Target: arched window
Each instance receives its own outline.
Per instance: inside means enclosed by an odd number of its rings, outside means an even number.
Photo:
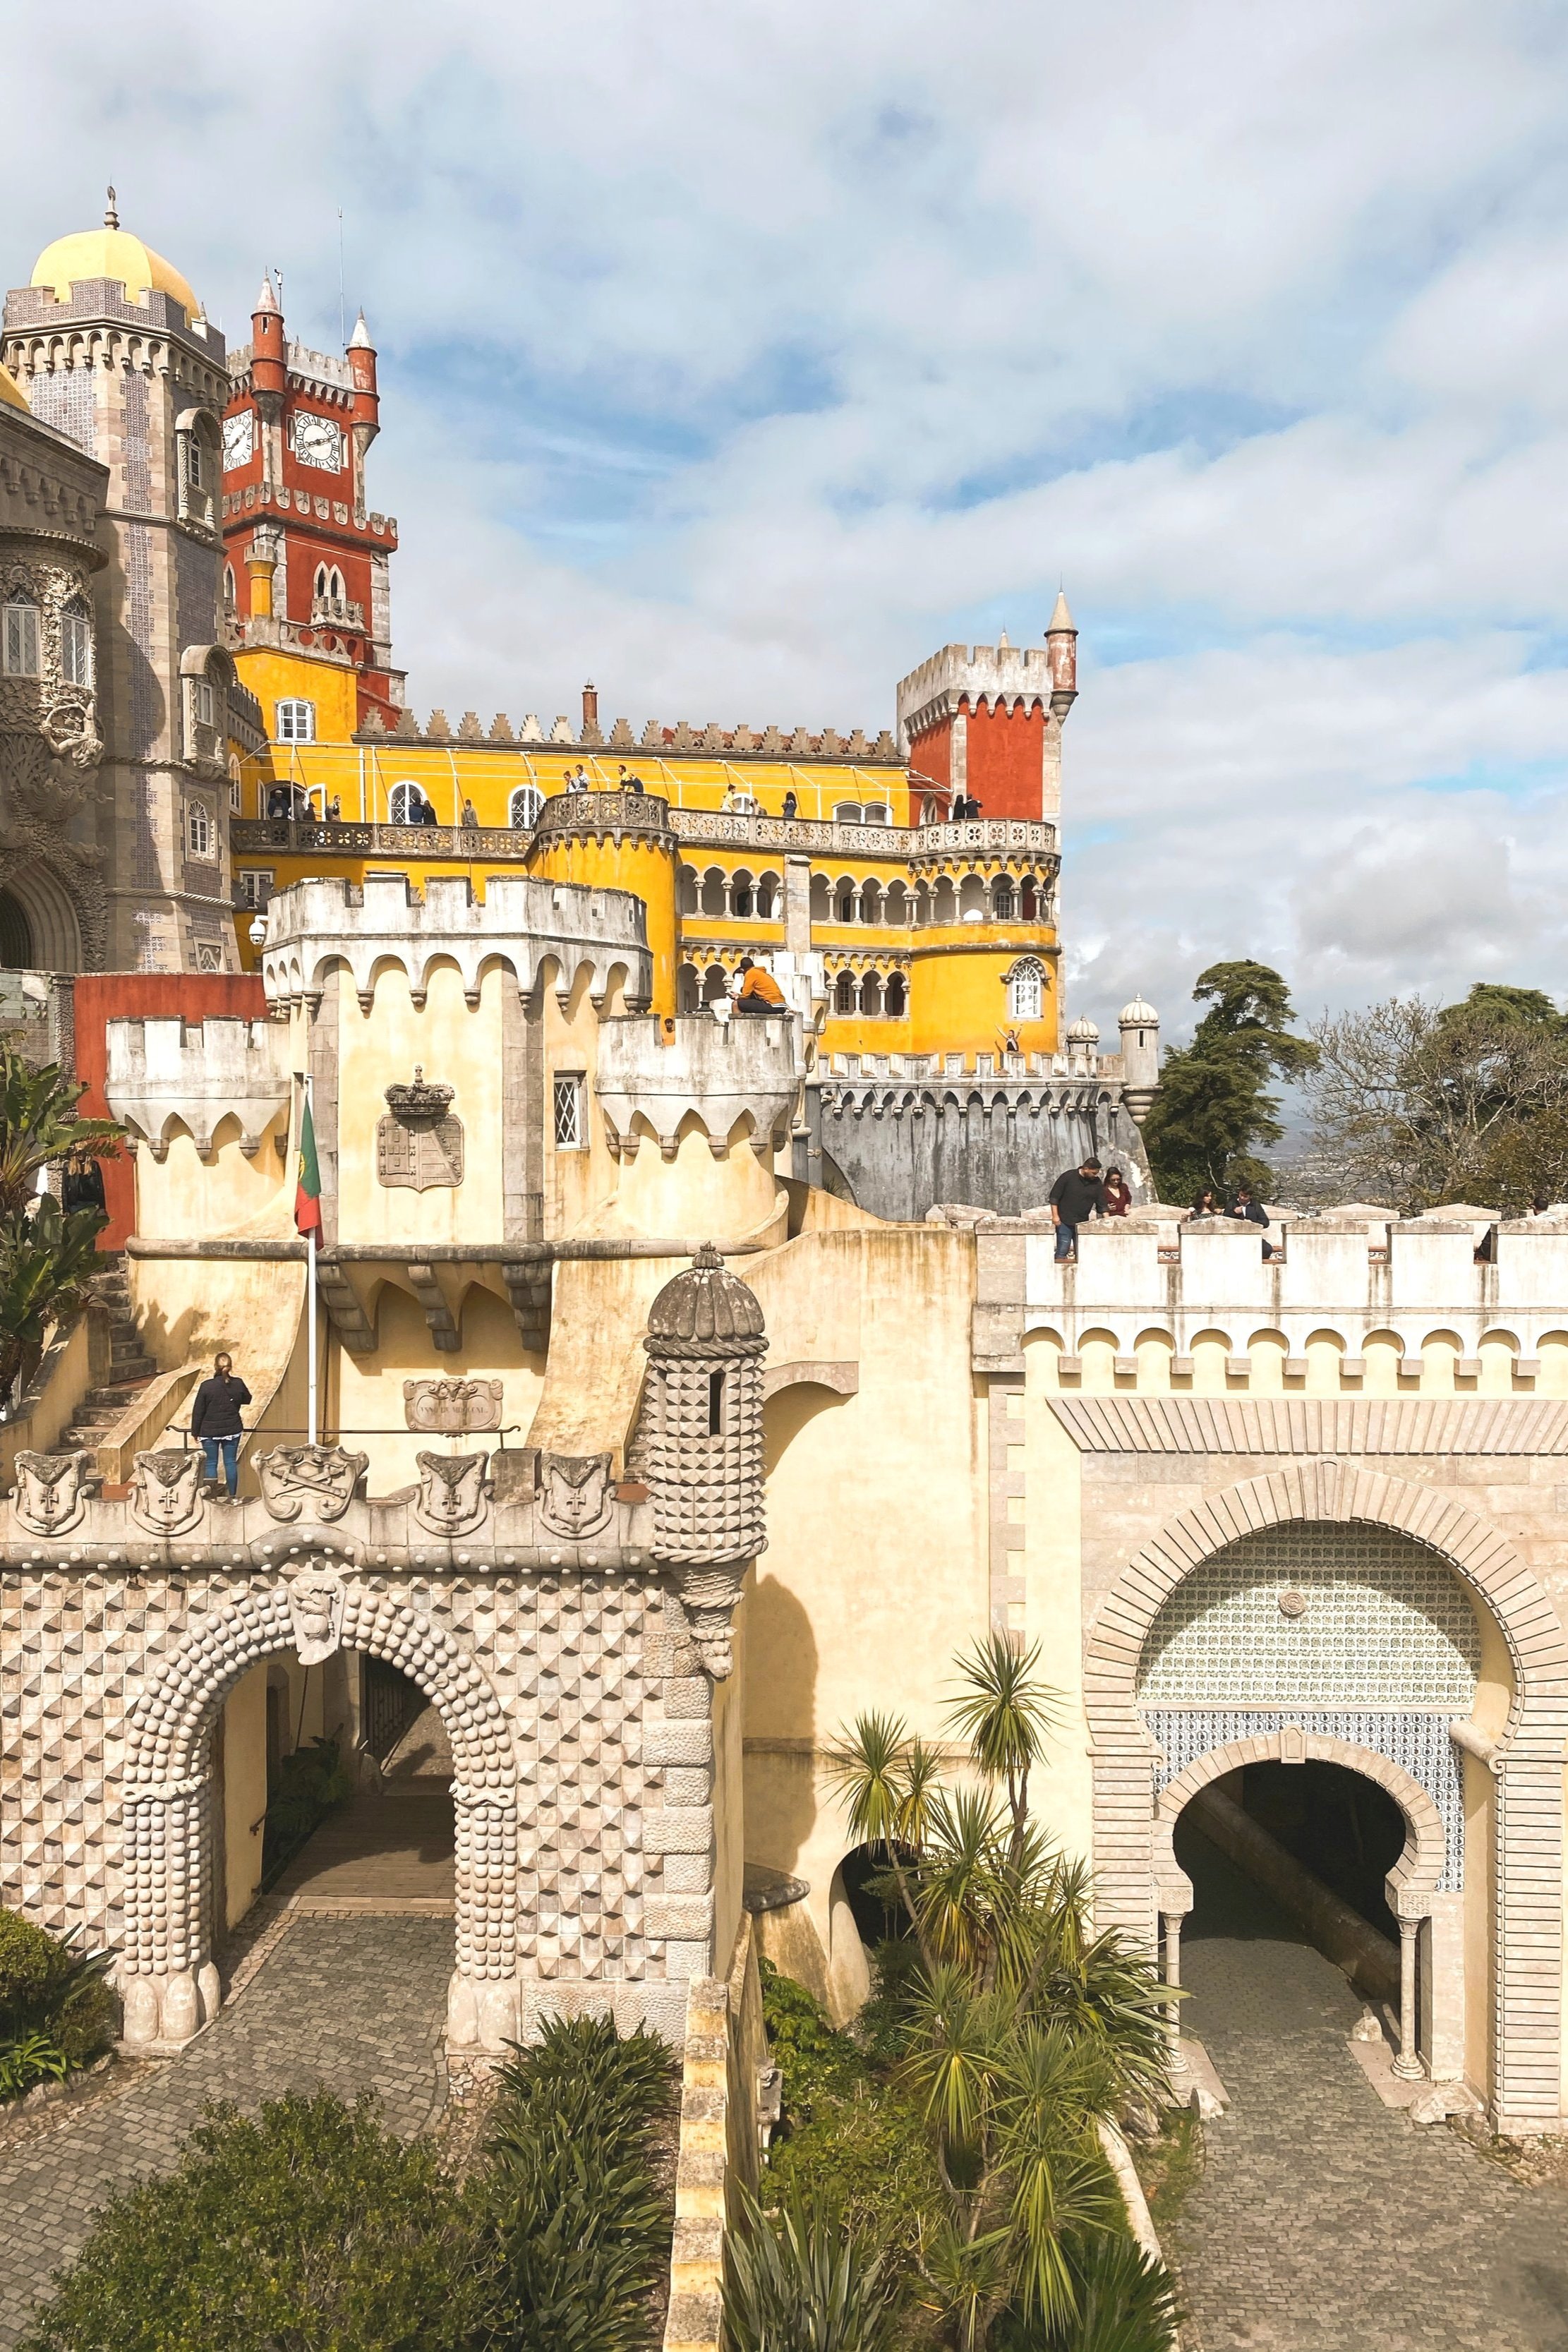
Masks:
[[[1038,919],[1040,904],[1036,878],[1032,876],[1025,876],[1021,887],[1021,908],[1022,917],[1025,921],[1033,922]]]
[[[237,756],[231,754],[228,761],[229,780],[229,807],[232,814],[240,815],[243,812],[242,791],[242,769]]]
[[[4,608],[4,630],[0,644],[0,663],[5,675],[15,677],[38,677],[41,673],[41,644],[38,606],[26,593],[17,590],[7,600]]]
[[[531,783],[513,788],[509,802],[509,823],[511,829],[529,830],[536,824],[543,805],[544,796],[541,789]]]
[[[237,594],[235,575],[232,566],[226,564],[224,569],[222,593],[225,610],[231,614],[235,611]]]
[[[860,1011],[864,1016],[879,1017],[883,1010],[880,977],[873,971],[867,972],[861,983],[860,995]]]
[[[1010,877],[1001,876],[993,886],[993,912],[994,919],[1005,922],[1016,919],[1017,903],[1013,883]]]
[[[885,1011],[888,1017],[894,1020],[905,1018],[907,1011],[907,983],[902,973],[895,972],[889,977],[886,992]]]
[[[276,740],[284,743],[312,742],[315,739],[315,709],[313,702],[300,698],[280,699],[276,706]]]
[[[434,822],[434,812],[427,797],[416,782],[403,779],[393,785],[389,798],[390,819],[394,824],[428,824]]]
[[[847,969],[837,974],[835,993],[835,1011],[837,1015],[847,1017],[854,1015],[858,1008],[857,988],[853,972]]]
[[[754,909],[754,898],[752,876],[744,869],[741,869],[731,877],[731,912],[733,919],[744,920],[752,919]]]
[[[65,607],[61,621],[61,668],[65,682],[89,689],[93,683],[93,638],[91,620],[86,609],[74,600]]]
[[[1046,982],[1045,968],[1037,959],[1027,958],[1014,965],[1007,977],[1007,995],[1008,1015],[1013,1022],[1035,1021],[1042,1017]]]
[[[193,800],[186,806],[186,849],[189,856],[195,858],[209,859],[216,854],[212,814],[205,803]]]
[[[891,810],[886,803],[873,802],[862,804],[861,820],[867,824],[886,825],[891,824]]]
[[[775,913],[779,887],[777,876],[765,874],[759,877],[756,888],[756,912],[759,919],[765,920],[772,919]]]
[[[326,565],[319,563],[316,569],[313,583],[313,596],[317,599],[324,598],[328,592]]]
[[[858,908],[858,895],[852,883],[847,883],[839,888],[837,910],[837,919],[842,925],[856,922]]]

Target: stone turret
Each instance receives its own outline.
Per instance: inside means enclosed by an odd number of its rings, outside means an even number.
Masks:
[[[1139,995],[1123,1008],[1119,1017],[1124,1070],[1124,1099],[1132,1117],[1142,1126],[1159,1087],[1159,1017],[1153,1007]]]
[[[711,1676],[722,1680],[731,1670],[731,1619],[748,1568],[764,1547],[762,1359],[767,1348],[761,1306],[748,1285],[726,1269],[718,1249],[706,1243],[698,1250],[691,1267],[665,1285],[651,1306],[644,1345],[649,1360],[643,1418],[647,1480],[654,1509],[654,1556],[673,1571],[671,1580],[686,1611],[694,1641]]]

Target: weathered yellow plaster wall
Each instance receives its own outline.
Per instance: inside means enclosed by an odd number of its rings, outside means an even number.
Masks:
[[[369,1454],[368,1492],[380,1494],[418,1481],[417,1453],[497,1446],[503,1441],[489,1433],[458,1441],[406,1429],[405,1381],[428,1378],[500,1379],[503,1384],[502,1428],[512,1431],[503,1442],[515,1447],[524,1442],[543,1389],[543,1359],[525,1352],[510,1302],[476,1284],[468,1286],[460,1300],[462,1347],[458,1355],[436,1350],[421,1304],[411,1293],[391,1281],[381,1284],[373,1297],[379,1346],[374,1352],[357,1358],[332,1340],[331,1427],[350,1450]]]
[[[268,1665],[263,1660],[249,1669],[232,1690],[223,1708],[224,1823],[226,1925],[233,1927],[247,1911],[260,1886],[263,1844],[262,1820],[268,1801],[266,1719]]]
[[[501,992],[516,983],[510,972],[493,965],[481,974],[479,1006],[468,1006],[456,964],[440,964],[430,970],[426,1003],[416,1008],[402,968],[384,966],[377,978],[372,1011],[363,1014],[349,974],[340,968],[327,982],[337,990],[340,1055],[338,1128],[340,1200],[351,1204],[355,1241],[497,1242],[502,1234]],[[384,1092],[388,1084],[411,1082],[416,1065],[428,1079],[455,1088],[451,1110],[464,1129],[464,1180],[458,1187],[384,1187],[377,1179],[376,1139],[379,1121],[389,1114]]]
[[[241,1151],[238,1123],[228,1117],[216,1129],[212,1160],[204,1162],[188,1130],[181,1127],[171,1133],[166,1158],[160,1163],[146,1146],[139,1146],[135,1156],[139,1233],[151,1238],[211,1237],[247,1229],[266,1215],[282,1195],[287,1177],[291,1200],[292,1171],[286,1152],[289,1110],[284,1105],[268,1126],[253,1158]]]
[[[1024,1344],[1025,1381],[1017,1425],[1025,1466],[1024,1639],[1040,1644],[1040,1675],[1057,1695],[1060,1712],[1051,1746],[1049,1769],[1031,1786],[1036,1810],[1053,1835],[1067,1850],[1088,1860],[1092,1851],[1092,1781],[1087,1748],[1088,1727],[1083,1697],[1083,1607],[1081,1596],[1081,1467],[1078,1448],[1049,1410],[1047,1400],[1056,1391],[1056,1349],[1046,1334],[1036,1334]]]

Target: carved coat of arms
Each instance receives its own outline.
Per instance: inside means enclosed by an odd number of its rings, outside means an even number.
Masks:
[[[357,1481],[368,1465],[369,1455],[338,1447],[302,1445],[279,1448],[254,1459],[266,1506],[275,1520],[294,1521],[307,1509],[317,1521],[331,1522],[342,1517],[353,1496]]]
[[[436,1534],[453,1537],[469,1533],[484,1519],[490,1488],[485,1477],[488,1454],[460,1456],[422,1452],[416,1456],[421,1477],[414,1511],[420,1523]]]
[[[406,1425],[412,1430],[453,1434],[500,1429],[503,1402],[503,1384],[500,1380],[426,1378],[405,1381],[404,1389]]]
[[[464,1132],[461,1121],[450,1114],[453,1088],[425,1080],[422,1068],[416,1066],[413,1084],[390,1087],[384,1091],[390,1113],[377,1124],[377,1177],[382,1186],[416,1190],[458,1187],[464,1174]]]
[[[300,1577],[289,1587],[288,1598],[296,1652],[303,1666],[320,1663],[335,1654],[340,1645],[345,1601],[344,1589],[334,1580],[318,1577]]]
[[[47,1538],[68,1532],[84,1515],[86,1484],[96,1470],[96,1455],[82,1450],[57,1455],[33,1451],[20,1451],[14,1462],[17,1476],[13,1509],[18,1521],[26,1528]]]
[[[613,1507],[610,1487],[611,1455],[607,1452],[580,1457],[552,1454],[543,1456],[542,1484],[536,1506],[537,1516],[545,1527],[569,1538],[585,1538],[597,1532],[610,1518]]]
[[[165,1448],[134,1455],[130,1501],[132,1516],[144,1527],[158,1536],[172,1537],[185,1532],[199,1520],[202,1510],[200,1482],[203,1457],[199,1453]]]

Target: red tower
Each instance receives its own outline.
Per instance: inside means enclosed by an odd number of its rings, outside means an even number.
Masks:
[[[935,814],[945,814],[956,798],[977,801],[984,815],[1058,821],[1060,806],[1060,730],[1076,698],[1076,628],[1063,593],[1058,595],[1042,648],[1014,648],[1004,634],[997,646],[949,645],[899,683],[897,706],[900,740],[908,758],[912,785]]]
[[[402,705],[403,674],[392,666],[389,565],[397,543],[395,520],[368,508],[365,492],[366,459],[380,425],[375,353],[362,311],[342,357],[323,354],[287,340],[281,306],[269,272],[252,312],[252,345],[231,354],[233,392],[225,417],[223,526],[226,553],[225,598],[234,652],[301,656],[353,678],[351,731],[365,724],[374,709],[390,730]],[[319,699],[337,709],[343,695],[282,697],[314,710]],[[273,662],[265,681],[275,689],[285,684]]]

